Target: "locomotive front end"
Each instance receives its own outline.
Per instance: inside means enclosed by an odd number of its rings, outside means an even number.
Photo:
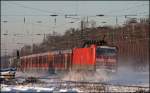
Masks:
[[[117,48],[113,46],[97,46],[96,51],[96,70],[101,69],[105,70],[106,71],[116,72],[117,70],[117,60],[118,62],[117,57]]]

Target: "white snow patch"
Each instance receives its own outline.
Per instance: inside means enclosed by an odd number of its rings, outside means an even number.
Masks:
[[[1,91],[4,92],[10,92],[8,91],[12,92],[10,91],[14,92],[18,91],[25,92],[50,92],[54,90],[54,87],[48,88],[40,87],[36,87],[24,86],[20,85],[16,86],[18,85],[14,86],[16,85],[11,86],[5,85],[2,84],[1,87]]]

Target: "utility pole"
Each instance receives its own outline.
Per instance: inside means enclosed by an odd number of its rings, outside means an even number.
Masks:
[[[46,40],[46,36],[44,32],[44,42]]]
[[[81,41],[80,42],[80,46],[82,46],[83,38],[83,19],[81,19],[81,32],[80,37]]]
[[[118,27],[118,17],[116,15],[116,27]]]
[[[83,20],[81,20],[81,38],[83,41]]]
[[[7,54],[7,48],[6,50],[7,46],[7,37],[8,33],[7,28],[7,22],[9,21],[1,21],[4,22],[6,29],[5,28],[5,33],[3,35],[6,37],[4,38],[5,44],[5,62],[6,64]],[[5,40],[6,40],[6,41],[5,42]]]
[[[86,27],[90,26],[89,25],[89,20],[87,15],[87,18]]]
[[[56,25],[56,17],[59,15],[54,14],[49,16],[55,17],[54,18],[54,24],[53,31],[55,31]]]

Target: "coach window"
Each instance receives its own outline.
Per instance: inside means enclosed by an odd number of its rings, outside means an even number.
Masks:
[[[33,62],[34,67],[35,67],[36,61],[36,56],[32,59],[34,59]]]
[[[30,57],[30,68],[32,65],[32,57]]]
[[[26,68],[27,68],[28,58],[26,58],[25,61]]]
[[[41,56],[41,61],[40,66],[43,67],[44,61],[44,56]]]
[[[47,63],[47,54],[45,57],[45,63]]]
[[[39,66],[42,62],[42,56],[39,56]]]
[[[26,68],[28,68],[28,58],[26,58]]]
[[[28,67],[30,67],[30,61],[31,63],[30,59],[31,59],[29,56],[28,61]]]
[[[26,68],[28,68],[28,58],[26,58]]]
[[[26,68],[26,58],[24,58],[24,68]]]
[[[44,69],[46,66],[46,60],[47,56],[45,54],[43,62],[44,64]]]
[[[45,56],[42,56],[42,64],[44,64]]]
[[[38,60],[38,56],[36,56],[35,59],[35,64],[37,68]]]
[[[31,67],[31,63],[32,59],[30,56],[29,61],[29,67]]]
[[[31,67],[33,67],[34,56],[33,58],[32,56],[31,61]]]
[[[46,56],[43,56],[43,62],[45,65],[46,61]]]
[[[39,62],[38,61],[38,57],[36,55],[35,59],[35,63]]]
[[[31,56],[29,59],[29,64],[28,62],[30,68],[31,64]]]
[[[33,67],[34,56],[33,58],[32,56],[31,61],[31,67]]]

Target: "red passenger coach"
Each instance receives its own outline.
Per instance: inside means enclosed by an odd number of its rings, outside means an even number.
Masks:
[[[58,70],[59,71],[69,71],[70,66],[71,68],[72,54],[72,50],[63,50],[61,51],[57,51],[53,52],[53,61],[52,59],[53,63],[53,67],[57,73]]]
[[[20,66],[20,70],[24,71],[29,70],[29,71],[32,70],[32,71],[35,70],[47,70],[49,68],[50,62],[49,52],[45,53],[37,54],[34,54],[30,55],[21,57],[20,59],[21,61]]]
[[[21,60],[20,65],[20,69],[18,70],[25,71],[47,71],[51,72],[56,71],[65,71],[69,70],[69,67],[71,67],[72,53],[72,51],[70,50],[65,50],[61,51],[57,51],[42,53],[29,55],[27,56],[23,56],[19,59]]]

